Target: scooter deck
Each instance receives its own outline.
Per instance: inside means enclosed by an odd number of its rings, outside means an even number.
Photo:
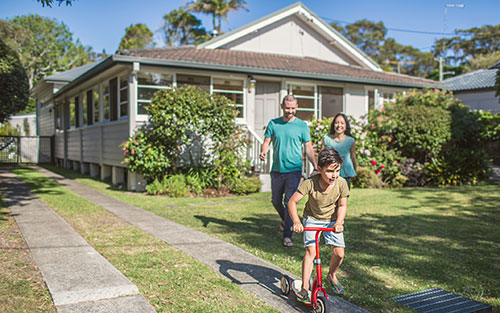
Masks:
[[[302,280],[294,280],[293,282],[292,280],[291,288],[295,296],[301,291],[302,284]],[[308,306],[312,305],[310,301],[308,302],[300,302],[303,303]],[[308,294],[310,300],[311,298],[311,292],[309,289]]]

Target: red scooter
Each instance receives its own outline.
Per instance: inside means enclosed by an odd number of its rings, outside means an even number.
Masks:
[[[319,244],[319,236],[322,231],[331,231],[336,232],[335,228],[306,227],[304,226],[304,231],[316,231],[315,240],[316,256],[314,263],[316,266],[316,275],[311,285],[311,293],[310,295],[311,303],[303,303],[308,306],[312,306],[314,313],[324,313],[328,312],[327,292],[322,285],[322,272],[320,255]],[[281,279],[281,290],[284,295],[288,295],[291,289],[296,297],[300,289],[301,291],[302,280],[292,280],[288,275],[283,275]]]

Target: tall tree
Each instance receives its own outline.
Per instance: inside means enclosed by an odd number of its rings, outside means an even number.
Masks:
[[[14,25],[9,26],[2,23],[4,27],[2,27],[6,41],[17,53],[27,73],[29,82],[29,87],[32,88],[39,79],[45,76],[50,75],[57,71],[64,71],[91,62],[92,53],[90,47],[84,46],[78,40],[73,41],[72,34],[64,23],[51,19],[37,15],[16,16],[9,22]]]
[[[146,25],[140,23],[138,24],[128,26],[125,31],[125,35],[122,39],[119,46],[119,50],[130,49],[143,48],[151,45],[153,33]]]
[[[71,5],[72,5],[72,1],[77,1],[75,0],[40,0],[36,0],[41,3],[43,7],[48,6],[48,7],[52,7],[52,5],[54,2],[58,2],[59,6],[63,3],[65,2],[66,4],[66,6]]]
[[[28,78],[16,52],[13,50],[0,38],[0,118],[0,122],[2,122],[10,115],[24,109],[28,102],[29,93],[28,84]]]
[[[201,21],[183,8],[179,8],[164,15],[164,23],[161,29],[166,43],[169,46],[175,46],[193,44],[198,44],[206,41],[209,37],[202,25]]]
[[[196,0],[189,5],[188,10],[195,12],[199,12],[207,14],[212,15],[213,29],[217,31],[220,35],[221,31],[221,20],[223,19],[227,24],[227,17],[228,13],[232,11],[236,11],[242,9],[248,10],[246,7],[246,0]]]
[[[344,35],[353,43],[357,46],[364,52],[370,56],[374,57],[380,55],[380,51],[379,47],[384,43],[386,34],[387,34],[387,29],[382,21],[377,23],[364,19],[363,19],[355,22],[355,23],[346,25]]]

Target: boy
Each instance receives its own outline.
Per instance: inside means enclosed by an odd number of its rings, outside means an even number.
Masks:
[[[303,219],[305,227],[316,227],[335,228],[336,232],[323,232],[326,244],[332,246],[332,254],[327,280],[328,284],[336,294],[343,293],[343,288],[336,275],[344,257],[343,223],[347,212],[347,199],[349,192],[346,180],[338,175],[343,162],[339,154],[333,148],[325,148],[319,152],[318,161],[319,175],[312,176],[301,184],[288,202],[288,210],[293,222],[293,231],[298,232],[304,232],[304,239],[305,253],[302,266],[302,284],[301,291],[297,294],[298,301],[309,303],[309,282],[313,267],[313,261],[315,257],[315,231],[305,231],[297,212],[297,204],[304,196],[308,195],[308,200],[305,206]]]

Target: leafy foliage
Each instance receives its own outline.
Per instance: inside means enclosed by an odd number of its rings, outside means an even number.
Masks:
[[[260,191],[262,184],[258,176],[249,177],[245,176],[241,176],[241,178],[235,181],[230,187],[230,191],[235,194],[243,195],[258,192]]]
[[[176,46],[194,44],[199,44],[209,39],[210,38],[203,27],[201,21],[199,20],[188,11],[184,10],[183,7],[168,13],[163,16],[164,22],[163,26],[161,27],[161,31],[163,34],[165,42],[168,46]]]
[[[65,3],[67,7],[68,6],[72,5],[72,1],[77,1],[75,0],[36,0],[41,3],[43,7],[48,6],[48,7],[52,7],[52,5],[54,2],[58,2],[58,4],[60,7],[62,3]]]
[[[221,31],[221,19],[224,19],[227,23],[227,17],[228,13],[232,11],[236,11],[240,9],[246,9],[246,0],[196,0],[189,6],[189,10],[195,12],[199,12],[207,14],[212,15],[213,29],[217,31],[220,35]]]
[[[125,29],[125,35],[122,39],[119,46],[119,50],[130,49],[143,48],[147,46],[151,45],[153,33],[146,25],[139,23],[140,24],[131,25]]]
[[[8,116],[25,108],[28,102],[29,92],[28,79],[25,71],[15,51],[8,47],[4,41],[0,38],[0,118],[0,122],[3,122]]]
[[[248,141],[243,132],[235,123],[235,110],[228,98],[217,95],[212,96],[207,92],[195,87],[187,85],[176,89],[162,90],[155,93],[151,104],[147,109],[149,116],[149,122],[142,128],[128,141],[124,143],[125,160],[128,164],[130,170],[141,172],[148,182],[158,181],[156,185],[163,183],[164,177],[179,174],[186,166],[192,168],[187,174],[187,183],[195,193],[206,187],[213,187],[230,186],[240,179],[241,175],[249,170],[249,163],[244,157]]]
[[[26,71],[30,89],[41,78],[52,74],[57,71],[63,71],[92,62],[92,55],[91,48],[83,46],[78,40],[74,41],[71,33],[66,25],[62,22],[37,15],[15,16],[10,22],[1,21],[0,26],[0,32],[1,36],[12,49],[18,53],[20,60]]]

